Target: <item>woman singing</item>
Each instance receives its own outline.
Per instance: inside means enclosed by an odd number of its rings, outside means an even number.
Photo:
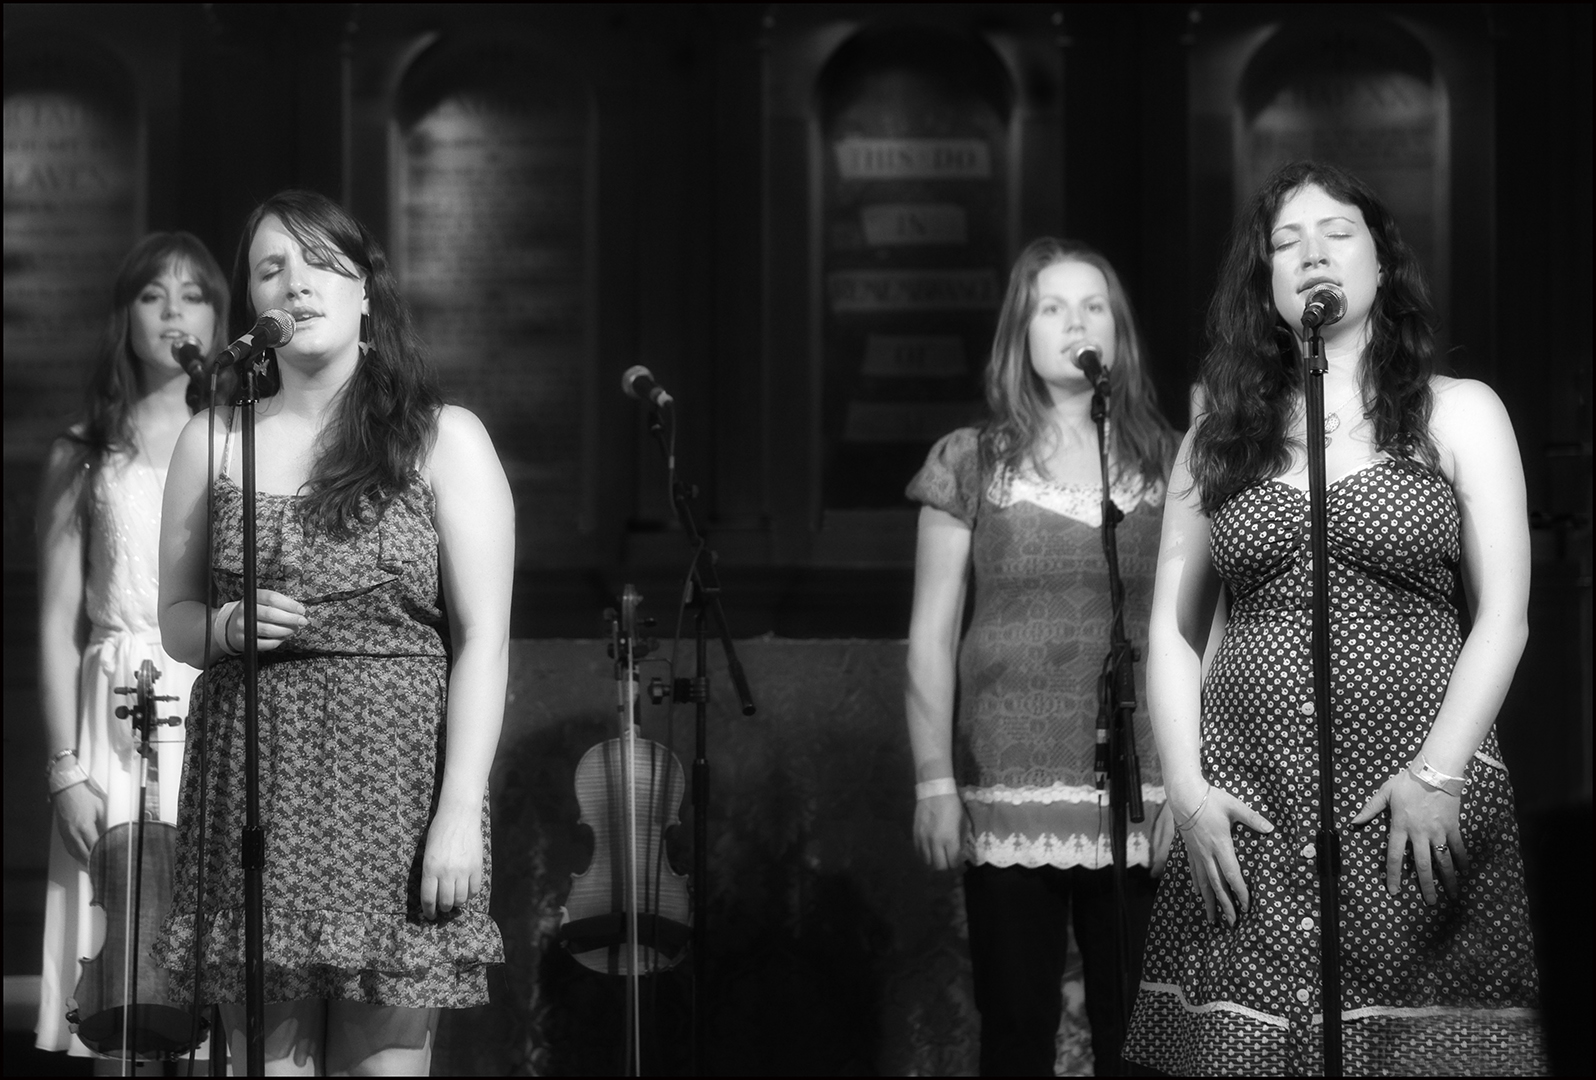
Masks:
[[[131,724],[113,713],[130,700],[113,689],[132,685],[145,659],[161,673],[155,692],[176,697],[162,712],[182,715],[196,671],[163,653],[157,622],[157,571],[161,500],[173,447],[203,392],[174,357],[173,345],[195,344],[203,356],[214,356],[217,330],[226,323],[227,289],[221,270],[202,242],[188,233],[155,233],[138,242],[123,261],[113,291],[113,308],[88,390],[86,417],[55,443],[46,469],[38,518],[42,713],[51,749],[46,775],[56,826],[51,837],[37,1046],[84,1057],[90,1052],[72,1033],[65,1018],[80,975],[80,959],[100,953],[104,915],[92,909],[87,859],[106,829],[139,818],[139,771]],[[163,725],[153,732],[162,821],[175,820],[183,729]]]
[[[1483,384],[1436,375],[1433,319],[1418,266],[1388,211],[1366,184],[1338,169],[1300,162],[1275,172],[1252,199],[1233,233],[1209,316],[1210,348],[1201,374],[1209,409],[1188,434],[1172,478],[1154,598],[1148,683],[1154,725],[1179,836],[1158,895],[1127,1058],[1177,1074],[1313,1074],[1324,1069],[1316,834],[1319,791],[1311,657],[1311,580],[1306,439],[1325,441],[1336,826],[1342,835],[1341,1001],[1345,1074],[1531,1074],[1547,1067],[1533,1010],[1537,993],[1511,790],[1492,726],[1525,643],[1529,556],[1524,484],[1514,433],[1499,399]],[[1300,330],[1306,297],[1325,284],[1345,291],[1346,316],[1325,329],[1324,428],[1305,431]],[[1205,680],[1200,666],[1219,593],[1228,596],[1228,621]],[[1473,622],[1468,632],[1452,601],[1460,574]]]
[[[1053,1074],[1070,909],[1085,967],[1094,1059],[1100,1075],[1119,1071],[1123,990],[1117,964],[1109,805],[1094,776],[1097,682],[1110,642],[1109,580],[1100,537],[1102,485],[1097,433],[1090,414],[1093,386],[1074,361],[1082,345],[1097,345],[1110,381],[1109,449],[1112,499],[1125,516],[1117,531],[1127,633],[1134,642],[1145,635],[1167,466],[1177,440],[1157,409],[1128,298],[1108,260],[1084,245],[1043,238],[1027,246],[1012,271],[985,377],[990,417],[980,429],[960,429],[941,439],[907,491],[921,509],[906,694],[908,728],[917,772],[916,845],[933,869],[950,869],[968,861],[964,881],[977,1005],[981,1015],[980,1066],[983,1075]],[[1131,827],[1126,901],[1133,981],[1153,892],[1170,833],[1144,708],[1134,718],[1149,819]],[[961,638],[966,589],[973,589],[973,615]]]
[[[383,252],[365,228],[320,194],[289,191],[265,201],[247,221],[235,266],[234,290],[243,326],[271,308],[292,314],[296,332],[275,354],[275,391],[258,406],[258,625],[262,818],[265,834],[265,1039],[269,1073],[427,1074],[438,1010],[486,1002],[486,965],[503,960],[500,933],[490,918],[487,783],[505,705],[514,512],[505,475],[482,424],[464,409],[442,405]],[[200,1000],[221,1002],[237,1059],[243,1061],[244,896],[239,847],[244,820],[242,502],[237,411],[225,410],[215,428],[215,475],[206,475],[208,420],[196,417],[178,440],[164,506],[160,627],[169,651],[201,664],[209,633],[222,657],[202,677],[211,708],[204,718],[210,770],[201,777],[193,737],[183,791],[177,897],[166,930],[164,959],[176,979],[192,987],[196,860],[206,857]],[[196,830],[202,778],[210,809],[203,853]],[[206,544],[206,489],[217,486],[215,532]],[[221,603],[207,606],[212,581]]]

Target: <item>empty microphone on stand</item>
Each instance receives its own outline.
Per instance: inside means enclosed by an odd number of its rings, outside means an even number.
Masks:
[[[1326,283],[1313,288],[1305,305],[1302,317],[1302,324],[1305,329],[1328,326],[1337,322],[1346,315],[1347,301],[1344,291],[1332,284]]]
[[[623,374],[622,385],[624,392],[629,396],[641,401],[648,401],[658,409],[674,402],[672,396],[656,382],[648,368],[642,365],[634,365]]]
[[[241,363],[267,349],[276,348],[288,343],[295,334],[295,322],[293,316],[280,309],[271,309],[261,315],[251,329],[232,343],[217,357],[216,364],[218,368]]]

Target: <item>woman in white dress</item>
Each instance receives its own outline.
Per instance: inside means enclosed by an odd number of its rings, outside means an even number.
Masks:
[[[155,692],[177,698],[161,704],[160,716],[186,716],[188,691],[198,673],[163,652],[157,620],[159,524],[168,463],[178,435],[205,393],[174,356],[174,346],[187,341],[213,359],[227,314],[227,282],[213,256],[195,236],[182,232],[151,234],[129,251],[116,278],[113,307],[89,386],[84,417],[52,445],[38,507],[42,713],[50,752],[46,768],[55,827],[51,835],[37,1047],[90,1057],[66,1019],[84,958],[97,955],[105,935],[105,913],[92,905],[88,855],[104,831],[138,816],[138,772],[131,723],[115,716],[116,706],[130,702],[113,688],[130,686],[146,658],[161,672]],[[175,822],[184,744],[182,724],[155,729],[162,821]]]

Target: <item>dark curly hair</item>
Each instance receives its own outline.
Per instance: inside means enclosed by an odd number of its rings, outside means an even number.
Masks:
[[[1434,314],[1417,257],[1402,239],[1392,214],[1367,184],[1339,167],[1311,162],[1296,162],[1281,167],[1269,176],[1241,212],[1231,233],[1207,319],[1208,348],[1199,378],[1207,401],[1190,449],[1190,469],[1204,512],[1210,514],[1232,495],[1254,483],[1286,472],[1299,445],[1286,435],[1303,377],[1290,329],[1277,312],[1272,295],[1271,230],[1285,200],[1305,186],[1318,186],[1337,201],[1358,207],[1371,233],[1383,277],[1368,318],[1370,333],[1361,372],[1364,415],[1372,421],[1376,447],[1400,459],[1436,470],[1439,458],[1429,427],[1432,405],[1431,380],[1437,369]]]
[[[408,483],[434,440],[443,399],[385,254],[370,231],[329,198],[315,192],[288,190],[268,198],[253,211],[244,227],[234,265],[235,333],[246,332],[258,316],[250,299],[248,252],[257,229],[267,216],[275,216],[314,261],[335,270],[352,264],[364,276],[369,304],[370,344],[334,406],[334,414],[322,434],[300,509],[306,522],[343,537],[372,522]],[[270,354],[260,392],[269,397],[280,386],[275,356]]]

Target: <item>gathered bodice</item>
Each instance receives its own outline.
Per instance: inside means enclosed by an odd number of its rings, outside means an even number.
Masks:
[[[257,493],[257,570],[259,587],[280,592],[307,605],[311,622],[271,655],[278,660],[296,655],[437,656],[448,653],[440,587],[438,540],[434,523],[433,490],[417,475],[410,483],[390,501],[378,520],[347,537],[335,537],[303,521],[300,496]],[[243,491],[224,473],[218,484],[212,575],[222,602],[241,598],[243,567]]]
[[[1327,547],[1332,571],[1357,579],[1352,593],[1331,589],[1332,612],[1355,600],[1363,608],[1372,600],[1389,615],[1427,610],[1450,617],[1460,553],[1459,513],[1454,493],[1445,478],[1419,466],[1395,460],[1379,460],[1327,486]],[[1306,492],[1273,479],[1247,488],[1224,503],[1213,515],[1211,544],[1215,568],[1229,587],[1233,614],[1258,614],[1269,611],[1308,612],[1312,602],[1310,522]]]
[[[161,513],[166,472],[140,457],[125,454],[109,456],[94,476],[91,509],[87,525],[88,563],[85,587],[85,612],[92,626],[101,632],[124,632],[144,637],[158,633],[158,573]]]

